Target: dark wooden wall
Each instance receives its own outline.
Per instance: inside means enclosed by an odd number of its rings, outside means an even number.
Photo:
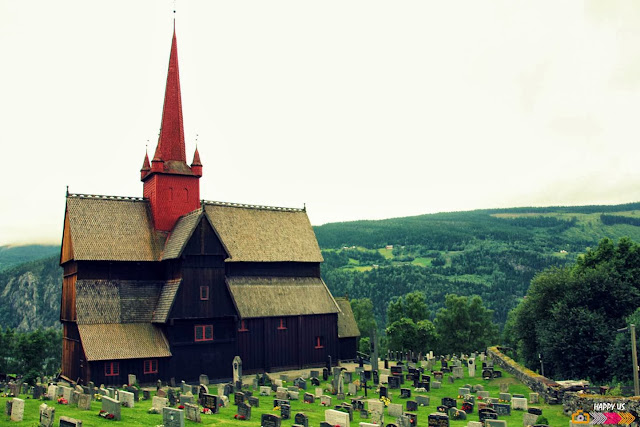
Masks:
[[[113,280],[156,280],[158,281],[165,280],[165,269],[159,262],[127,262],[121,261],[117,262],[113,261],[78,261],[78,279]]]
[[[283,262],[226,262],[227,275],[232,276],[265,276],[288,277],[320,277],[320,267],[319,263]]]
[[[339,348],[340,360],[355,360],[357,356],[357,337],[349,337],[345,338],[339,338]]]
[[[280,325],[280,317],[274,317],[250,319],[245,320],[245,325],[249,331],[243,332],[238,332],[238,353],[243,361],[243,369],[248,373],[274,370],[302,368],[308,366],[318,366],[323,364],[330,354],[335,361],[339,353],[337,333],[337,314],[328,314],[326,315],[300,316],[284,317],[286,330],[278,329]],[[315,348],[317,336],[323,337],[323,348]]]
[[[62,367],[61,374],[74,381],[78,380],[78,378],[84,378],[86,374],[84,370],[86,363],[84,360],[84,351],[83,351],[77,326],[75,322],[71,322],[63,321],[63,336]]]
[[[116,360],[119,364],[119,375],[113,376],[105,376],[105,363],[110,361],[97,361],[89,362],[89,366],[91,375],[91,379],[98,387],[100,384],[121,386],[128,383],[128,374],[135,374],[138,384],[151,384],[157,382],[158,378],[164,381],[168,381],[170,377],[169,358],[154,358],[158,363],[158,374],[144,374],[144,359],[136,359]]]

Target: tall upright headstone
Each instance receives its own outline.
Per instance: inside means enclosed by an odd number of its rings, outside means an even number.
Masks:
[[[372,350],[371,357],[371,361],[372,371],[378,371],[379,367],[378,366],[378,360],[379,356],[378,351],[378,345],[376,332],[376,328],[372,328],[371,335],[372,339],[371,344]]]
[[[242,361],[240,357],[239,356],[235,356],[232,363],[233,371],[233,382],[235,386],[239,381],[241,384],[242,378]]]

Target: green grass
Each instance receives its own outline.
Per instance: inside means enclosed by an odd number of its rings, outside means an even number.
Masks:
[[[97,415],[102,403],[93,401],[91,411],[81,411],[70,405],[60,405],[52,401],[43,402],[55,407],[55,425],[57,425],[60,416],[67,416],[82,420],[85,427],[114,425],[127,426],[154,426],[162,424],[162,416],[157,414],[146,414],[152,402],[141,400],[132,408],[121,408],[122,421],[105,420]],[[418,408],[418,425],[427,426],[428,414],[435,412],[443,397],[456,398],[458,389],[466,384],[482,384],[492,397],[498,397],[500,383],[509,383],[509,393],[520,393],[527,397],[530,390],[516,379],[504,372],[502,378],[485,381],[479,377],[469,378],[465,368],[465,377],[450,385],[445,375],[441,389],[434,389],[427,393],[430,397],[430,406]],[[247,421],[235,420],[236,408],[233,404],[226,408],[221,408],[219,414],[211,415],[202,415],[202,426],[258,426],[262,412],[280,415],[272,410],[275,394],[269,397],[259,395],[260,406],[252,409],[252,419]],[[318,399],[315,404],[306,404],[301,400],[291,400],[291,420],[283,420],[283,426],[293,425],[293,418],[297,412],[304,412],[309,418],[310,425],[318,426],[324,418],[325,407],[320,406]],[[563,414],[562,405],[548,405],[542,402],[535,406],[542,409],[544,415],[552,426],[566,425],[569,418]],[[19,425],[31,427],[38,425],[38,408],[42,401],[30,399],[25,396],[19,396],[25,400],[24,422]],[[522,426],[522,411],[512,411],[511,416],[500,416],[511,426]],[[466,420],[450,420],[450,427],[465,427],[468,421],[478,421],[477,405]],[[0,396],[0,406],[3,410],[0,420],[0,425],[14,425],[4,413],[5,402],[10,398]],[[393,403],[403,403],[406,409],[406,399],[399,399],[400,390],[388,390]],[[359,423],[369,421],[361,418],[359,412],[355,412],[351,427],[357,427]],[[377,398],[377,392],[369,390],[367,398]],[[385,424],[396,421],[388,416],[385,410]],[[186,420],[184,425],[196,427],[196,423]],[[333,395],[333,405],[339,403]],[[457,398],[459,408],[463,400]],[[310,386],[308,391],[313,393],[314,387]],[[326,390],[328,383],[321,383]],[[411,388],[409,383],[405,383],[404,387]],[[349,402],[351,397],[347,396],[345,401]],[[254,397],[259,393],[254,392]],[[303,392],[299,395],[302,399]],[[417,393],[412,392],[412,397]]]

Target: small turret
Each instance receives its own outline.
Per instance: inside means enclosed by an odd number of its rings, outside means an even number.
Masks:
[[[199,177],[202,176],[202,166],[197,146],[196,147],[193,159],[191,166],[191,171],[192,169],[193,174]]]
[[[143,160],[143,165],[140,172],[141,172],[141,180],[143,180],[150,171],[151,169],[149,160],[148,155],[148,153],[145,153],[144,162]]]

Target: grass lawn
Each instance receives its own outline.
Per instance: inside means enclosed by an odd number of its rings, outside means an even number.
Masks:
[[[114,425],[129,426],[154,426],[162,424],[162,415],[147,413],[151,406],[151,400],[141,400],[132,408],[123,407],[121,411],[122,421],[105,420],[97,415],[101,407],[101,402],[93,401],[91,411],[82,411],[71,405],[61,405],[51,401],[43,402],[55,408],[55,426],[59,425],[59,416],[67,416],[82,420],[85,427]],[[484,380],[479,377],[459,379],[450,385],[446,373],[440,389],[433,389],[428,393],[418,393],[430,396],[430,406],[418,407],[418,426],[428,426],[428,414],[435,412],[443,397],[457,398],[458,388],[468,384],[482,384],[492,397],[498,397],[501,383],[509,383],[509,392],[522,394],[528,397],[529,389],[507,373],[503,373],[503,377],[491,380]],[[261,413],[280,414],[272,410],[275,393],[270,396],[259,396],[256,391],[253,395],[259,397],[260,406],[252,409],[252,420],[237,420],[233,418],[236,413],[232,395],[230,405],[214,415],[202,415],[202,426],[259,426]],[[325,407],[320,406],[318,398],[314,404],[307,404],[302,401],[303,392],[300,392],[300,400],[291,400],[291,419],[282,421],[282,427],[294,425],[293,418],[297,412],[304,412],[309,418],[309,425],[317,427],[324,418]],[[10,417],[4,414],[5,402],[12,398],[0,397],[0,407],[3,411],[0,417],[0,425],[38,426],[38,408],[42,401],[30,399],[24,394],[21,398],[25,399],[24,421],[18,424],[10,422]],[[551,426],[567,425],[569,418],[563,415],[561,405],[548,405],[542,402],[534,406],[542,409],[544,416],[548,419]],[[500,419],[506,420],[509,426],[523,426],[522,412],[513,410],[511,416],[500,416]],[[468,421],[478,421],[477,404],[472,414],[469,414],[467,420],[451,420],[450,427],[465,427]],[[399,398],[400,390],[390,390],[389,392],[392,403],[402,403],[406,410],[406,399]],[[359,412],[355,412],[351,426],[356,427],[362,422],[370,422],[370,420],[360,418]],[[385,412],[385,424],[396,422]],[[377,397],[375,390],[369,390],[367,399]],[[185,426],[197,426],[195,422],[185,420]],[[307,391],[313,393],[315,388],[308,381],[309,386]],[[340,404],[332,395],[332,405]],[[210,389],[214,394],[217,386],[211,385]],[[459,409],[462,404],[462,399],[457,399]],[[326,391],[328,383],[320,383]],[[405,388],[412,388],[409,383],[404,383]],[[351,397],[347,396],[345,401],[350,402]],[[412,400],[416,394],[412,389]],[[465,375],[469,374],[465,368]],[[290,382],[284,386],[291,386]]]

